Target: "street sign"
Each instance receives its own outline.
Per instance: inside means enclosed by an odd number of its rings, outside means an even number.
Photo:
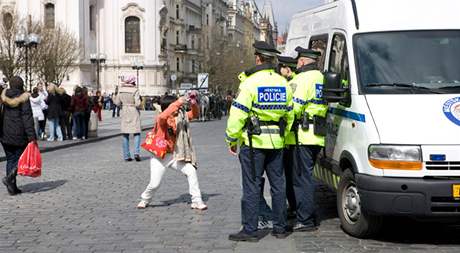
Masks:
[[[207,89],[209,86],[209,74],[207,73],[199,73],[198,76],[198,82],[197,82],[199,90],[200,89]]]
[[[180,88],[180,89],[184,89],[185,90],[193,88],[193,84],[191,83],[181,83]]]
[[[170,78],[171,78],[171,81],[176,81],[177,79],[177,75],[176,74],[172,74]]]

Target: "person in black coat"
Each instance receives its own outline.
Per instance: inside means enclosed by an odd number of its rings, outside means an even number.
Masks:
[[[30,94],[24,91],[24,82],[20,77],[16,76],[10,80],[10,88],[3,91],[1,95],[2,105],[2,109],[0,125],[0,140],[5,152],[7,161],[6,166],[6,176],[1,180],[6,185],[9,195],[15,195],[21,193],[21,190],[17,187],[16,180],[18,161],[27,146],[29,142],[36,141],[37,137],[35,132],[33,114],[29,100]]]
[[[51,83],[48,87],[48,92],[49,94],[46,100],[46,104],[48,105],[48,112],[47,116],[49,123],[49,136],[48,141],[54,141],[56,135],[58,140],[59,141],[63,141],[63,136],[60,124],[60,119],[63,113],[63,110],[62,89]]]

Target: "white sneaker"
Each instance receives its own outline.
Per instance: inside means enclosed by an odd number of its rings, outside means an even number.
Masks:
[[[142,200],[138,203],[137,208],[138,209],[145,209],[148,205],[150,203],[146,202],[148,201]]]
[[[76,137],[71,138],[74,140],[78,140],[78,138]]]
[[[206,204],[205,204],[201,201],[199,202],[194,202],[191,204],[191,208],[193,209],[202,210],[207,210],[207,208],[208,208]]]

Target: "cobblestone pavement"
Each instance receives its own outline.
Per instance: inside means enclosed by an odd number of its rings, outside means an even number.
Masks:
[[[194,123],[192,128],[200,162],[199,177],[204,198],[209,206],[209,210],[204,212],[190,210],[186,178],[174,171],[167,171],[164,181],[156,196],[152,207],[140,211],[135,209],[140,194],[148,184],[149,172],[148,154],[144,153],[142,163],[127,163],[121,160],[121,137],[43,154],[44,165],[43,176],[37,179],[19,178],[19,184],[26,193],[11,198],[2,187],[0,191],[0,252],[188,252],[379,252],[460,252],[460,226],[419,223],[403,220],[396,220],[377,238],[370,240],[359,240],[346,235],[340,228],[335,209],[335,194],[322,185],[318,187],[319,208],[323,221],[320,231],[312,233],[295,233],[283,241],[268,235],[258,243],[236,243],[227,240],[228,234],[237,231],[240,226],[240,174],[237,159],[228,155],[223,140],[224,120],[205,123]],[[1,163],[0,177],[4,175],[5,163]]]

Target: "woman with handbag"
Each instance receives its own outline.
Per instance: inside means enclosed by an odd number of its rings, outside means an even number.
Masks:
[[[6,176],[2,180],[3,184],[5,184],[10,195],[15,195],[21,193],[21,190],[17,187],[16,178],[19,159],[30,141],[36,141],[36,135],[34,127],[34,120],[30,102],[29,101],[30,94],[24,91],[24,82],[20,77],[16,76],[10,79],[10,88],[5,90],[1,94],[2,106],[0,136],[0,141],[4,149],[6,156]]]
[[[199,117],[199,109],[196,100],[196,94],[192,94],[189,99],[182,97],[178,99],[174,96],[165,96],[160,101],[162,113],[157,116],[155,138],[157,142],[161,139],[166,143],[166,149],[167,153],[152,157],[150,166],[151,172],[150,182],[146,189],[141,196],[141,200],[136,208],[142,209],[146,208],[150,202],[154,193],[158,190],[163,176],[167,168],[170,168],[179,171],[187,176],[192,203],[191,209],[206,210],[207,206],[203,201],[201,196],[196,169],[197,165],[196,156],[192,142],[190,130],[189,120]],[[187,108],[190,104],[191,110],[187,112]]]

